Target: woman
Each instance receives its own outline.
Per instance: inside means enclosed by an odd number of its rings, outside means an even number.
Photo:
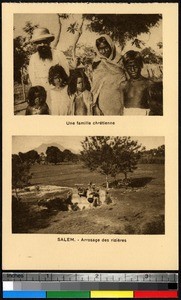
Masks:
[[[118,54],[115,46],[111,38],[106,35],[101,35],[96,41],[96,49],[97,57],[96,62],[93,63],[93,70],[92,91],[94,99],[94,115],[122,115],[124,107],[123,98],[123,89],[121,83],[126,80],[126,76],[122,65],[121,58]]]

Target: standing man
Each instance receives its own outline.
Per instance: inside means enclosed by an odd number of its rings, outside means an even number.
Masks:
[[[50,91],[50,85],[48,79],[49,70],[51,66],[57,65],[57,64],[62,66],[69,77],[69,66],[66,58],[62,51],[55,49],[51,48],[50,44],[54,39],[55,38],[53,34],[50,34],[49,30],[46,28],[36,28],[33,33],[32,40],[32,44],[33,42],[36,46],[36,51],[35,53],[31,55],[29,63],[29,76],[32,86],[37,86],[35,85],[43,86],[47,92],[47,103],[51,111],[50,95],[49,97]]]

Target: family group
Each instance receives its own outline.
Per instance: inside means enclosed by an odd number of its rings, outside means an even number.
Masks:
[[[110,36],[104,35],[100,35],[95,41],[95,58],[91,65],[91,72],[88,73],[83,64],[74,59],[68,61],[64,53],[55,47],[52,49],[51,44],[55,37],[47,28],[36,28],[33,33],[31,42],[36,46],[36,51],[31,55],[28,68],[28,72],[31,85],[28,94],[28,104],[25,115],[118,115],[163,115],[163,108],[162,81],[155,81],[142,75],[143,63],[143,59],[140,52],[132,50],[128,51],[123,55],[119,54],[113,41]]]

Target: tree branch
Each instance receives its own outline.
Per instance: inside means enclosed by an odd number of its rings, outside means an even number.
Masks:
[[[82,29],[84,21],[84,19],[82,15],[82,20],[79,28],[77,36],[73,45],[72,56],[72,57],[75,62],[76,56],[76,47],[80,37],[82,34]]]
[[[54,48],[56,48],[59,42],[62,29],[61,15],[59,14],[57,14],[58,18],[59,28],[58,33],[55,39],[54,46]]]

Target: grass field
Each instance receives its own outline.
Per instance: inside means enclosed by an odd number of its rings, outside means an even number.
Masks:
[[[103,184],[105,180],[104,176],[96,172],[91,172],[86,168],[82,165],[78,164],[63,164],[61,165],[34,165],[31,170],[32,174],[33,172],[33,177],[31,181],[32,184],[50,184],[64,186],[72,187],[76,184],[83,184],[87,185],[90,181],[94,182],[99,185]]]
[[[113,201],[109,205],[105,205],[87,210],[77,211],[63,211],[57,210],[51,211],[47,210],[43,211],[39,211],[35,209],[37,200],[35,195],[31,201],[22,198],[21,202],[13,207],[13,232],[41,233],[72,234],[164,234],[165,230],[164,222],[165,208],[164,165],[143,164],[138,166],[137,170],[130,176],[132,178],[130,186],[118,189],[111,178],[109,193]],[[86,185],[91,181],[98,186],[103,186],[105,182],[104,176],[96,172],[92,172],[78,164],[73,165],[34,165],[31,170],[33,174],[31,181],[31,185],[54,185],[66,187],[73,187],[77,184],[82,184]],[[116,180],[118,181],[124,176],[120,175]]]

